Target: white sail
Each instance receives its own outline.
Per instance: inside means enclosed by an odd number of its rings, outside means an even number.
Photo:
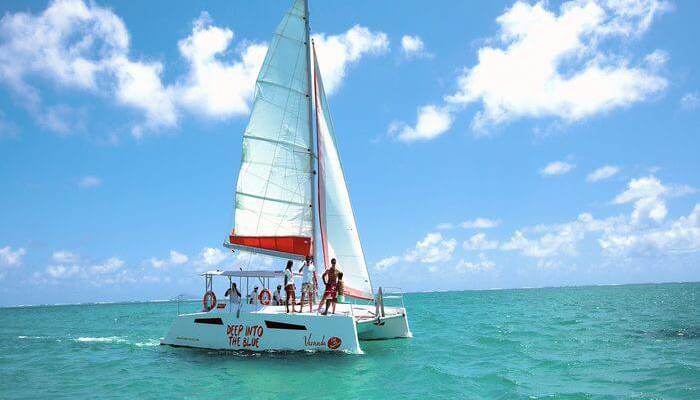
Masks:
[[[345,179],[336,145],[336,138],[316,56],[314,50],[314,77],[316,104],[317,137],[318,147],[319,223],[324,261],[326,266],[330,265],[330,259],[335,258],[340,269],[344,274],[343,278],[346,294],[359,298],[372,299],[372,289],[367,267],[350,201]]]
[[[310,248],[313,235],[313,139],[311,127],[311,110],[308,35],[308,9],[306,0],[297,0],[285,15],[275,32],[256,82],[255,96],[249,123],[243,135],[243,150],[235,197],[234,230],[227,245],[231,247],[271,254],[303,256],[308,249],[300,251],[297,239],[303,239],[303,247]],[[293,242],[282,243],[291,238]]]

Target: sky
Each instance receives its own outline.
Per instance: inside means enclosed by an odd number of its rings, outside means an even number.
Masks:
[[[310,1],[311,22],[348,186],[373,285],[420,291],[688,281],[700,281],[700,86],[698,46],[700,3],[693,1],[633,0],[509,1],[471,2],[436,0],[427,8],[424,2]],[[200,271],[217,268],[281,268],[284,261],[232,255],[220,246],[232,226],[233,195],[255,79],[269,40],[290,1],[23,1],[5,0],[0,9],[0,305],[165,299],[204,291]]]

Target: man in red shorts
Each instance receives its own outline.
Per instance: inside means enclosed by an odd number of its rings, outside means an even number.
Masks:
[[[323,273],[322,278],[325,285],[325,291],[323,296],[319,304],[319,313],[321,307],[325,302],[326,308],[322,315],[327,315],[331,302],[336,298],[337,294],[337,277],[338,271],[336,267],[336,260],[334,257],[331,261],[331,266]]]

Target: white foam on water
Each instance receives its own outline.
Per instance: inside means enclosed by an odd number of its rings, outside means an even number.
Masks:
[[[135,346],[140,347],[144,347],[159,346],[160,344],[160,340],[156,339],[148,339],[148,340],[144,342],[140,342],[134,343]]]
[[[123,337],[112,336],[110,337],[79,337],[73,340],[77,342],[89,343],[93,342],[100,343],[125,343],[126,341]]]

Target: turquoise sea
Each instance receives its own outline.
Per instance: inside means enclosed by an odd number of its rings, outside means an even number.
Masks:
[[[0,309],[0,399],[125,398],[256,398],[317,399],[472,398],[476,399],[549,398],[584,399],[601,398],[700,399],[700,284],[666,284],[618,286],[479,291],[409,294],[405,297],[414,339],[363,342],[364,355],[292,353],[247,354],[164,347],[158,344],[176,313],[176,303],[138,303],[8,308]]]

